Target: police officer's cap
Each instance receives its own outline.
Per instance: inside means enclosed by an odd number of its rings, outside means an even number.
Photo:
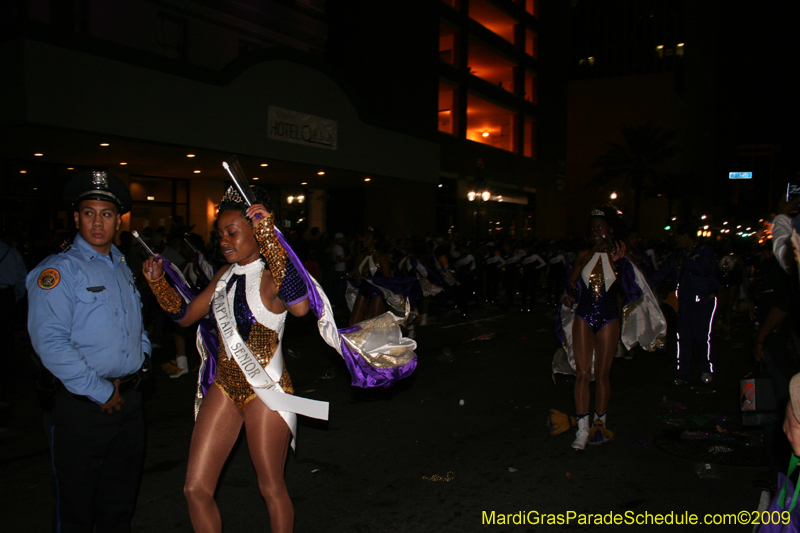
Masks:
[[[79,203],[84,200],[100,200],[116,204],[121,215],[131,210],[132,200],[129,192],[125,185],[114,175],[106,171],[94,170],[82,173],[74,177],[66,186],[64,190],[64,202],[71,206],[73,210],[77,210]]]

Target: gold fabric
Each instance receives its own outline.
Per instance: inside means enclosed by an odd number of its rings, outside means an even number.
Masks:
[[[599,257],[589,277],[590,283],[590,287],[594,295],[595,300],[599,298],[602,292],[604,284],[604,274],[602,262],[602,258]]]
[[[395,318],[389,311],[378,316],[364,321],[359,324],[360,330],[343,335],[352,347],[371,365],[377,368],[393,368],[408,363],[415,355],[413,350],[417,344],[409,339],[402,338],[397,322],[403,319]]]
[[[151,280],[146,276],[147,281],[160,306],[168,313],[176,314],[180,313],[183,301],[177,292],[166,280],[165,275],[163,275],[156,280]]]
[[[274,229],[274,216],[270,214],[258,222],[254,228],[255,237],[259,245],[261,255],[265,258],[267,266],[271,272],[275,285],[275,292],[278,292],[282,283],[288,260],[287,254],[279,242]]]
[[[238,364],[233,358],[229,358],[226,352],[224,343],[220,343],[215,383],[239,408],[244,409],[248,402],[257,397]],[[277,333],[259,323],[255,323],[252,328],[246,344],[261,365],[266,367],[276,350],[280,341]],[[287,394],[294,394],[294,390],[288,373],[284,365],[282,376],[278,382]]]
[[[369,262],[365,262],[361,269],[360,276],[365,277],[373,276],[370,267]],[[375,260],[378,256],[377,251],[374,251],[369,257],[371,256],[376,270],[376,274],[379,274],[381,270],[381,266],[380,262]]]

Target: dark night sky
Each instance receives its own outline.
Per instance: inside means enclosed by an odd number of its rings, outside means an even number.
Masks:
[[[796,145],[798,141],[797,122],[800,116],[797,100],[798,84],[797,80],[798,50],[797,24],[800,19],[800,3],[792,1],[759,1],[746,4],[727,4],[727,8],[721,11],[722,22],[720,27],[723,44],[720,48],[720,87],[724,88],[724,101],[731,114],[729,125],[745,138],[750,137],[755,141],[774,141]]]

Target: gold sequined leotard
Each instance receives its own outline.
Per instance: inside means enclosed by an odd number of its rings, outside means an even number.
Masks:
[[[374,276],[378,271],[380,267],[380,263],[375,261],[374,256],[376,255],[376,251],[364,257],[358,268],[359,273],[363,277]]]
[[[232,303],[238,331],[244,341],[261,364],[266,367],[279,347],[284,329],[286,313],[276,314],[268,310],[263,304],[260,291],[261,277],[264,271],[264,263],[260,259],[247,265],[242,266],[234,264],[226,285],[229,299]],[[217,371],[214,383],[240,408],[244,409],[248,402],[257,397],[236,361],[226,353],[225,346],[221,341],[217,361]],[[294,394],[290,378],[284,364],[282,376],[278,383],[286,393]]]

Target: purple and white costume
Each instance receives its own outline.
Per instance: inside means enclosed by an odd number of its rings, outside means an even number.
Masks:
[[[618,259],[612,267],[608,254],[595,253],[583,269],[578,284],[578,301],[572,308],[560,304],[556,332],[562,345],[555,353],[552,365],[552,374],[576,374],[572,338],[572,325],[576,316],[588,324],[595,333],[611,321],[622,319],[621,338],[626,348],[630,349],[639,344],[648,352],[664,346],[664,337],[666,333],[666,320],[661,312],[659,303],[640,270],[627,258]],[[623,298],[622,317],[617,310],[617,296],[621,290]]]

